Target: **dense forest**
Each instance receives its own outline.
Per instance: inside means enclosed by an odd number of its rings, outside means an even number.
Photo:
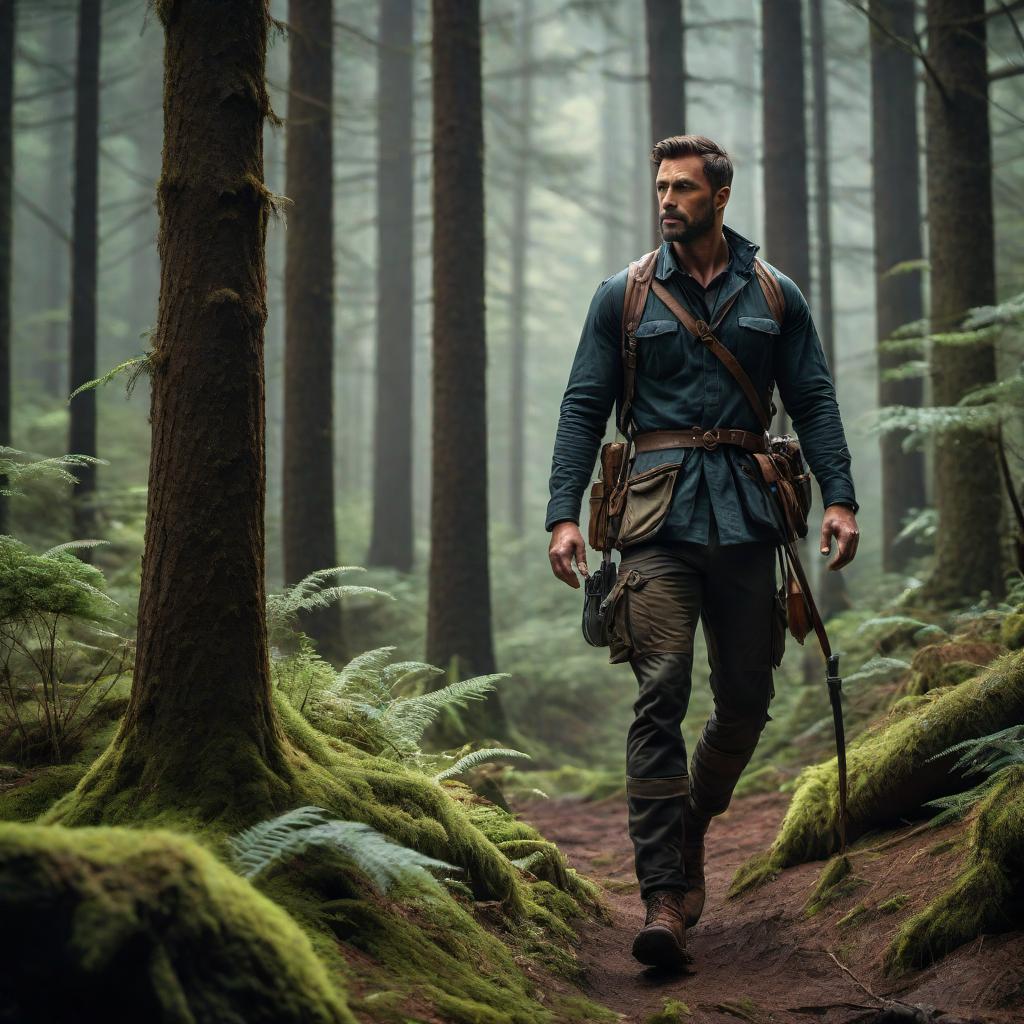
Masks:
[[[0,0],[0,1022],[456,1022],[460,1024],[1021,1021],[1024,1008],[1024,1],[996,0]],[[644,913],[626,821],[626,738],[638,693],[629,669],[580,636],[582,593],[552,576],[545,519],[559,411],[595,290],[662,242],[652,145],[685,132],[714,138],[736,168],[724,224],[750,239],[806,298],[842,411],[859,505],[857,558],[837,573],[815,549],[824,501],[816,483],[802,559],[841,669],[846,748],[840,755],[819,644],[790,638],[774,676],[770,720],[728,806],[707,831],[707,909],[686,936],[694,967],[683,975],[640,966],[629,950]],[[683,735],[692,750],[714,705],[700,629]],[[795,430],[780,396],[772,433]],[[729,644],[755,646],[739,627]]]

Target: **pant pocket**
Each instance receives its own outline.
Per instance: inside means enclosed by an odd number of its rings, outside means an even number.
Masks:
[[[615,664],[628,661],[634,652],[634,643],[631,625],[631,609],[632,595],[646,584],[647,580],[640,572],[634,569],[629,569],[620,573],[613,589],[602,606],[609,642],[610,663]]]

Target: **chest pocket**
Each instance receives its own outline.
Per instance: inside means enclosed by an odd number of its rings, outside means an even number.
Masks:
[[[778,323],[774,319],[763,317],[739,316],[737,322],[740,327],[754,331],[768,334],[777,335],[780,333],[780,328]]]
[[[638,345],[638,362],[641,374],[656,379],[665,379],[679,372],[683,367],[685,359],[683,351],[685,336],[682,326],[676,319],[647,320],[638,326],[636,333]]]

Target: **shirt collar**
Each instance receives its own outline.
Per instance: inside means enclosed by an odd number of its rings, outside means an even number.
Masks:
[[[730,257],[724,273],[728,273],[732,270],[748,276],[759,246],[724,224],[723,233],[729,249]],[[658,255],[655,276],[660,281],[665,281],[675,272],[682,274],[686,273],[678,264],[673,247],[668,241],[662,241]]]

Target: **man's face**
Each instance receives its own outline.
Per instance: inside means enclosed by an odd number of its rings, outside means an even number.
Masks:
[[[702,157],[695,155],[663,160],[659,166],[656,181],[661,232],[665,241],[689,243],[701,237],[715,227],[718,210],[724,208],[730,191],[727,185],[714,194],[704,172]]]

